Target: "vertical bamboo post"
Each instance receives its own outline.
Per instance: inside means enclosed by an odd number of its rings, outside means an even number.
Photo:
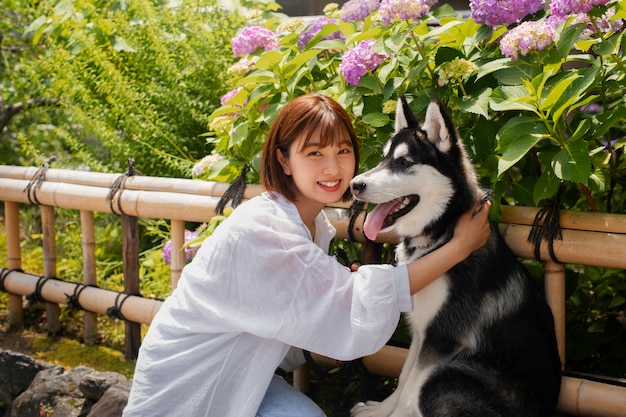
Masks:
[[[93,211],[81,210],[80,213],[82,238],[83,278],[85,285],[97,285],[96,268],[94,218]],[[83,320],[84,326],[84,331],[83,335],[85,344],[92,345],[96,343],[97,339],[97,314],[93,312],[85,311]]]
[[[18,202],[5,201],[5,220],[7,251],[7,265],[9,269],[21,269],[21,258]],[[8,306],[9,310],[9,329],[14,330],[23,328],[23,297],[20,295],[9,294]]]
[[[41,214],[43,241],[43,276],[46,278],[56,278],[57,271],[56,268],[57,261],[56,252],[56,245],[55,238],[56,234],[54,221],[54,207],[50,206],[40,206]],[[58,303],[54,303],[46,302],[47,321],[48,331],[49,334],[57,334],[60,330],[60,320],[59,322],[60,308]]]
[[[123,258],[124,280],[124,292],[127,294],[132,294],[136,295],[140,294],[139,287],[139,240],[138,221],[137,217],[122,214]],[[129,360],[133,360],[137,358],[141,341],[141,324],[125,320],[125,357]]]
[[[171,253],[170,267],[171,275],[171,284],[172,290],[176,288],[177,284],[186,261],[185,251],[181,249],[184,244],[184,239],[185,225],[184,221],[171,219],[171,238],[172,242],[171,247],[172,248]]]
[[[561,360],[561,367],[564,368],[565,360],[565,270],[564,265],[553,261],[546,261],[544,264],[544,275],[546,299],[552,311],[554,318],[558,349]]]

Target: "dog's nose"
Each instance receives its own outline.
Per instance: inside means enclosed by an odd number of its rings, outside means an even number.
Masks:
[[[354,195],[357,195],[364,191],[366,187],[366,184],[363,182],[352,182],[351,185],[351,190]]]

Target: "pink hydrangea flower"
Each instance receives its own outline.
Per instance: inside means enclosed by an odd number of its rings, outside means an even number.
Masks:
[[[542,0],[470,0],[471,17],[478,23],[483,23],[490,26],[509,25],[520,21],[529,14],[535,13],[541,9],[543,2]]]
[[[608,4],[609,0],[552,0],[550,3],[550,13],[555,16],[566,16],[570,14],[587,13],[592,10],[595,6]]]
[[[375,40],[362,41],[362,42],[354,48],[346,52],[340,65],[339,68],[347,82],[349,84],[353,86],[357,86],[361,77],[366,73],[377,68],[387,57],[387,55],[379,54],[371,49],[375,42]]]
[[[387,25],[396,19],[403,20],[418,19],[425,15],[430,10],[430,6],[436,3],[438,0],[382,0],[379,11],[382,22]]]
[[[375,11],[379,9],[380,5],[380,0],[350,0],[341,7],[341,16],[342,20],[346,22],[353,21],[362,21],[368,16]]]
[[[263,48],[266,50],[271,50],[278,47],[278,42],[276,39],[274,32],[261,26],[253,26],[251,27],[245,27],[242,32],[233,38],[232,43],[232,48],[234,56],[239,56],[249,54],[255,52],[258,48]]]
[[[162,253],[165,263],[169,265],[171,263],[172,245],[172,241],[170,238],[163,248]],[[185,256],[187,260],[191,260],[197,252],[200,246],[186,246],[184,252],[185,250]],[[197,238],[198,236],[195,232],[189,231],[185,231],[184,236],[185,243],[191,241]]]
[[[544,21],[529,21],[523,23],[506,33],[502,38],[500,42],[500,48],[503,54],[515,60],[519,59],[519,54],[524,56],[533,51],[540,51],[544,49],[554,42],[555,32],[554,26],[548,22]]]

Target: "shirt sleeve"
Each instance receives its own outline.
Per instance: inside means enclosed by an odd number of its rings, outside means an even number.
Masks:
[[[283,216],[268,214],[258,215],[248,212],[220,225],[213,236],[205,241],[193,262],[186,267],[177,290],[184,291],[179,302],[194,305],[193,319],[197,326],[213,332],[246,332],[341,360],[350,360],[376,352],[389,340],[398,323],[400,312],[412,310],[407,268],[388,265],[365,265],[352,273],[311,241],[301,224]]]

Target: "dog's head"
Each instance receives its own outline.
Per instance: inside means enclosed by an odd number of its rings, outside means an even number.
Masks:
[[[393,230],[401,236],[412,237],[446,232],[455,224],[459,216],[470,208],[480,192],[474,170],[451,120],[440,103],[434,101],[429,104],[423,124],[412,110],[404,97],[399,98],[396,113],[396,132],[384,148],[382,161],[374,168],[354,178],[351,182],[351,190],[356,199],[377,205],[368,215],[364,228],[366,236],[373,241],[381,230]]]

